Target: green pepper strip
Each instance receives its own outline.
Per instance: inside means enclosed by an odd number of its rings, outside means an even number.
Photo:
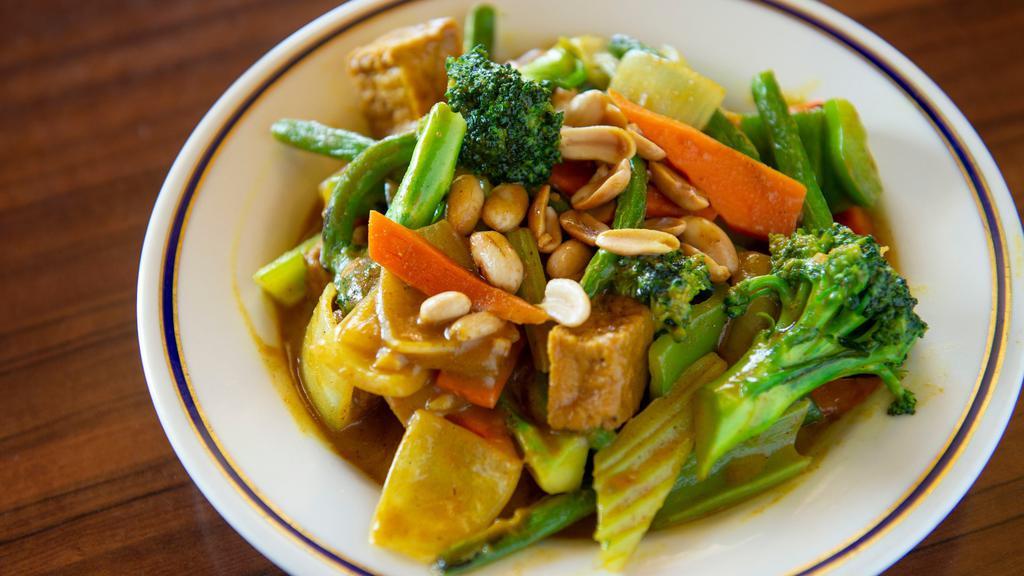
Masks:
[[[752,93],[760,115],[764,121],[776,162],[780,171],[804,184],[806,193],[803,209],[803,225],[812,229],[828,228],[832,223],[832,216],[814,173],[811,163],[800,139],[799,131],[795,121],[789,113],[787,104],[778,85],[773,72],[767,70],[755,77],[752,87]]]
[[[613,223],[613,228],[639,228],[644,220],[646,208],[647,175],[646,162],[637,155],[630,160],[631,172],[630,180],[625,190],[618,198]],[[590,261],[580,283],[589,297],[594,298],[604,289],[614,274],[618,256],[600,248]]]
[[[725,285],[717,285],[711,297],[693,306],[690,321],[687,325],[684,338],[678,342],[671,334],[665,334],[657,338],[649,348],[648,353],[651,377],[650,392],[653,398],[662,396],[670,389],[682,373],[697,360],[715,349],[727,319],[724,302],[728,290]]]
[[[282,119],[275,122],[271,127],[271,133],[278,141],[303,150],[339,159],[350,161],[376,142],[375,140],[357,133],[332,127],[313,121],[289,119]]]
[[[727,118],[721,109],[717,109],[713,114],[704,129],[705,133],[722,143],[756,160],[761,160],[758,150],[747,135]]]
[[[325,215],[323,231],[323,247],[321,253],[321,264],[334,274],[340,271],[348,258],[346,254],[351,245],[355,220],[363,211],[371,194],[382,189],[384,179],[392,171],[408,163],[412,157],[416,141],[415,131],[388,137],[370,146],[345,168],[332,191]]]
[[[524,271],[523,280],[516,294],[531,304],[538,304],[543,300],[546,284],[546,275],[539,254],[535,239],[530,231],[524,228],[518,228],[507,233],[507,238],[523,263]],[[524,328],[535,368],[541,372],[547,373],[551,369],[546,347],[548,334],[550,326],[546,324],[539,325],[526,325]]]
[[[491,563],[529,546],[572,525],[581,519],[593,514],[596,509],[596,496],[592,489],[584,488],[574,492],[547,497],[528,507],[517,510],[511,518],[497,521],[477,536],[457,545],[442,553],[434,565],[434,570],[442,574],[461,574]]]
[[[488,54],[492,54],[494,45],[496,12],[493,6],[486,4],[477,4],[471,8],[466,17],[464,32],[463,52],[468,53],[477,45],[483,46]]]

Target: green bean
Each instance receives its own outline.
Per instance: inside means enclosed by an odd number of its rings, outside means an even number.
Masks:
[[[453,179],[458,157],[467,125],[461,114],[452,111],[446,103],[439,102],[430,110],[411,158],[410,165],[386,214],[388,218],[411,229],[416,229],[430,224]]]
[[[546,286],[546,275],[533,234],[525,228],[516,228],[505,235],[523,263],[524,273],[517,295],[532,304],[539,304],[543,299]],[[547,324],[524,326],[534,365],[537,370],[545,373],[549,371],[550,365],[546,347],[548,333],[550,328]]]
[[[799,131],[795,121],[789,114],[788,107],[772,71],[766,71],[755,77],[752,88],[753,96],[760,115],[764,122],[776,163],[780,171],[804,184],[806,191],[803,209],[803,225],[813,229],[828,228],[832,223],[831,213],[815,176],[811,163],[800,139]]]
[[[410,162],[416,142],[415,131],[385,138],[373,144],[360,154],[344,169],[331,194],[324,219],[321,259],[323,266],[333,273],[339,272],[346,259],[346,252],[351,246],[355,219],[363,214],[369,199],[374,192],[383,190],[383,182],[390,172]]]
[[[596,497],[592,488],[584,488],[573,492],[547,497],[528,507],[517,510],[511,518],[497,521],[479,535],[455,546],[442,554],[434,564],[434,570],[445,575],[461,574],[491,563],[529,546],[572,525],[583,518],[592,515],[596,509]]]
[[[727,118],[721,109],[717,109],[712,115],[708,123],[704,129],[706,133],[720,142],[756,160],[761,160],[758,150],[744,132],[741,130]]]
[[[647,175],[646,162],[637,155],[630,160],[631,178],[625,190],[618,198],[612,228],[640,228],[644,220],[646,209]],[[613,276],[618,256],[600,248],[590,261],[580,283],[588,295],[593,298],[603,290]]]
[[[477,4],[471,8],[466,17],[464,31],[463,52],[467,53],[478,45],[483,46],[489,56],[493,53],[495,34],[496,11],[493,6],[486,4]]]
[[[290,119],[282,119],[275,122],[271,127],[271,133],[278,141],[303,150],[339,159],[351,161],[376,141],[355,132],[335,128],[313,121]]]

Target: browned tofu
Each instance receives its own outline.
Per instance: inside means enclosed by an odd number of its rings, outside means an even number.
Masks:
[[[358,48],[349,55],[348,68],[360,92],[362,109],[374,136],[379,138],[409,127],[443,97],[447,83],[445,61],[448,56],[457,56],[460,52],[459,26],[453,18],[439,18],[420,24],[394,30],[366,45]]]
[[[620,296],[603,296],[594,302],[590,318],[581,326],[574,328],[558,326],[551,331],[548,341],[548,351],[551,363],[549,378],[548,421],[553,429],[584,431],[600,427],[614,430],[635,414],[641,401],[648,376],[647,350],[653,339],[654,324],[647,307],[629,298]]]

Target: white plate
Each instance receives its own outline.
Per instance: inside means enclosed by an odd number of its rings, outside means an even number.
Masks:
[[[1024,316],[1010,296],[1023,294],[1024,242],[1007,186],[978,136],[946,96],[901,54],[859,25],[824,6],[793,0],[651,0],[646,2],[518,0],[500,3],[500,56],[551,42],[559,34],[628,32],[650,42],[675,44],[695,68],[727,86],[729,107],[749,111],[748,82],[759,70],[774,68],[784,86],[852,100],[861,111],[888,192],[884,197],[902,267],[932,328],[911,356],[908,383],[922,398],[917,416],[891,419],[876,405],[846,431],[812,473],[785,489],[686,527],[648,535],[628,570],[635,574],[778,574],[824,572],[863,574],[882,570],[916,544],[949,512],[980,472],[1008,421],[1021,383]],[[293,417],[249,327],[274,344],[272,309],[248,278],[257,267],[295,242],[303,219],[315,200],[315,184],[335,167],[331,161],[288,149],[270,138],[267,127],[278,117],[311,118],[340,126],[362,128],[352,86],[343,70],[346,52],[389,29],[443,15],[461,16],[472,0],[365,0],[346,3],[290,36],[245,73],[212,108],[189,139],[170,172],[154,209],[142,255],[138,294],[138,327],[145,370],[157,411],[170,440],[193,479],[221,514],[247,539],[282,568],[297,574],[350,572],[424,575],[428,568],[367,544],[366,536],[379,489],[335,455]],[[490,574],[525,568],[531,573],[580,574],[594,570],[597,547],[587,541],[550,541],[492,567]]]

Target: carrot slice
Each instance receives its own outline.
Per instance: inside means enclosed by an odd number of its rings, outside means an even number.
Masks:
[[[684,174],[695,186],[708,196],[712,206],[728,225],[738,231],[765,239],[769,233],[789,234],[794,230],[801,214],[806,189],[801,183],[743,154],[724,145],[690,126],[650,111],[630,101],[615,91],[609,91],[610,96],[631,122],[637,124],[645,136],[665,150],[669,163]]]
[[[436,381],[438,387],[453,393],[478,406],[492,408],[496,405],[504,387],[509,379],[518,360],[519,353],[522,347],[522,338],[514,343],[508,355],[501,362],[495,375],[491,377],[479,377],[469,376],[448,370],[441,370],[438,374]]]
[[[458,291],[467,295],[476,309],[488,311],[501,318],[519,324],[540,324],[547,321],[547,314],[541,309],[514,295],[492,286],[468,271],[413,231],[392,221],[380,213],[372,210],[369,217],[368,241],[370,258],[411,286],[430,296],[446,291]]]
[[[874,226],[872,221],[866,211],[862,208],[858,206],[853,206],[840,213],[835,215],[835,220],[846,226],[856,233],[862,235],[874,235]]]
[[[647,192],[645,218],[672,217],[680,217],[685,215],[686,211],[652,187],[648,187]]]
[[[467,409],[451,413],[444,416],[451,422],[465,428],[488,441],[500,449],[512,454],[517,453],[503,415],[499,411],[475,406],[471,406]]]
[[[571,195],[587,184],[594,173],[595,169],[592,162],[582,161],[564,161],[553,166],[549,181],[558,191],[564,194]]]

